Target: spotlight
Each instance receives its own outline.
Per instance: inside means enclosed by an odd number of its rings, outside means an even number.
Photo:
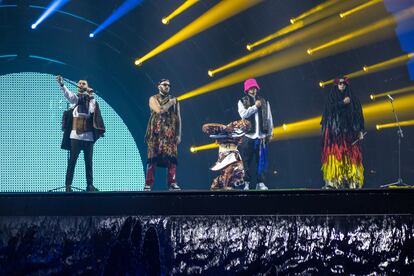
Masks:
[[[286,124],[283,124],[282,126],[283,130],[285,130],[286,131],[288,127]]]
[[[342,13],[340,13],[340,17],[343,18],[350,15],[367,8],[375,4],[382,2],[384,0],[373,0],[368,2],[367,2],[363,4],[352,9]]]
[[[253,50],[252,49],[252,47],[249,43],[247,46],[246,44],[246,49],[249,51]]]
[[[144,1],[142,0],[126,0],[107,18],[106,18],[104,22],[96,28],[93,32],[94,35],[96,35],[100,32],[105,29],[116,21],[118,20],[125,15],[135,8]]]
[[[312,49],[308,49],[307,52],[309,55],[312,55],[313,52]]]
[[[293,24],[295,23],[295,19],[291,18],[293,19],[290,19],[290,23]]]
[[[94,33],[90,33],[89,36],[91,38],[95,37],[94,36]]]
[[[190,149],[190,152],[195,153],[196,151],[195,147],[193,145]]]
[[[135,65],[140,66],[142,65],[142,61],[140,59],[136,59],[138,60],[135,60],[134,64],[135,62]]]
[[[324,87],[324,83],[321,81],[320,83],[319,81],[319,85],[322,89]]]
[[[200,1],[198,0],[186,0],[183,4],[176,9],[170,14],[162,19],[162,23],[165,24],[169,24],[171,20],[198,2]]]
[[[56,0],[52,1],[42,15],[37,19],[35,23],[31,25],[31,28],[34,29],[46,19],[53,14],[63,6],[70,1],[68,0]]]
[[[377,124],[376,127],[377,130],[380,130],[388,128],[392,128],[406,126],[413,126],[414,124],[414,120],[407,120],[405,121],[401,121],[397,123],[395,121],[395,123]]]
[[[371,100],[375,100],[375,96],[372,94],[371,93],[370,98]]]
[[[367,72],[368,71],[368,67],[367,66],[363,66],[363,71]]]
[[[214,75],[213,71],[209,70],[208,71],[208,75],[211,77],[215,76]]]

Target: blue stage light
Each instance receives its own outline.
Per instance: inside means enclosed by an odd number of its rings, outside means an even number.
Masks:
[[[68,2],[70,1],[68,0],[56,0],[52,1],[44,13],[39,17],[35,23],[31,25],[32,30],[33,29],[36,29],[38,25],[64,5]]]
[[[133,9],[141,3],[144,1],[142,0],[127,0],[117,9],[99,26],[91,33],[90,33],[89,37],[93,38],[95,36],[110,25],[123,16]]]

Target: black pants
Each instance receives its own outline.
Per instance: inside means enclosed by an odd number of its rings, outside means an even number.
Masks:
[[[259,174],[257,170],[260,158],[260,145],[255,145],[255,139],[251,139],[247,137],[243,137],[242,143],[239,147],[242,158],[245,174],[244,181],[249,182],[251,182],[251,176],[252,172],[249,167],[250,167],[253,160],[254,158],[255,160],[254,165],[254,171],[252,171],[256,173],[256,178],[257,182],[256,184],[261,182],[265,183],[265,173],[264,171]]]
[[[84,154],[87,186],[93,186],[93,169],[92,165],[93,153],[93,148],[94,142],[71,139],[71,146],[70,155],[67,168],[65,186],[69,188],[72,184],[76,163],[81,150],[83,150]]]

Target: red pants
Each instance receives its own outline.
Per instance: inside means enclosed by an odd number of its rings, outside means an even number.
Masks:
[[[167,185],[169,186],[174,183],[176,183],[176,164],[169,162],[167,164],[167,171],[168,169],[167,176]],[[154,175],[156,167],[157,166],[156,163],[148,163],[147,166],[146,180],[145,184],[152,187],[152,186],[154,182]]]

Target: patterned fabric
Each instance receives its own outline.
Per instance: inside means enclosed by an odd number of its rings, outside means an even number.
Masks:
[[[216,165],[224,160],[230,155],[234,155],[234,158],[232,162],[223,167],[219,176],[213,179],[211,186],[211,190],[217,190],[221,189],[228,190],[240,185],[243,183],[245,173],[243,164],[237,146],[244,135],[251,127],[250,121],[245,120],[238,120],[240,121],[235,121],[227,125],[217,124],[205,124],[202,128],[203,132],[209,135],[216,140],[216,143],[220,144],[219,151],[219,156]]]
[[[242,120],[234,121],[226,125],[214,123],[204,124],[202,130],[205,134],[210,135],[217,135],[217,136],[221,135],[221,137],[215,138],[217,144],[226,144],[228,143],[237,145],[246,132],[250,130],[251,126],[250,121],[243,119]],[[239,135],[239,133],[243,133],[243,135]]]
[[[223,169],[218,177],[214,178],[212,183],[211,186],[211,190],[216,190],[220,189],[229,190],[233,188],[242,184],[243,182],[244,175],[244,171],[243,162],[241,160],[231,164]],[[240,156],[237,150],[237,154],[240,158]]]
[[[330,94],[321,121],[323,142],[322,161],[322,167],[323,177],[326,184],[324,188],[332,188],[336,189],[345,188],[362,188],[364,180],[361,145],[359,141],[353,145],[351,144],[358,139],[359,135],[364,129],[364,121],[361,104],[358,99],[351,92],[348,85],[345,91],[340,92],[336,85]],[[343,103],[344,97],[349,97],[351,101],[348,105]]]
[[[155,163],[161,167],[166,167],[169,161],[177,165],[177,145],[180,134],[179,103],[171,107],[166,113],[158,113],[151,111],[146,133],[145,140],[148,146],[148,156],[147,163]],[[167,103],[170,99],[168,96],[164,97],[161,94],[153,95],[161,106]]]

